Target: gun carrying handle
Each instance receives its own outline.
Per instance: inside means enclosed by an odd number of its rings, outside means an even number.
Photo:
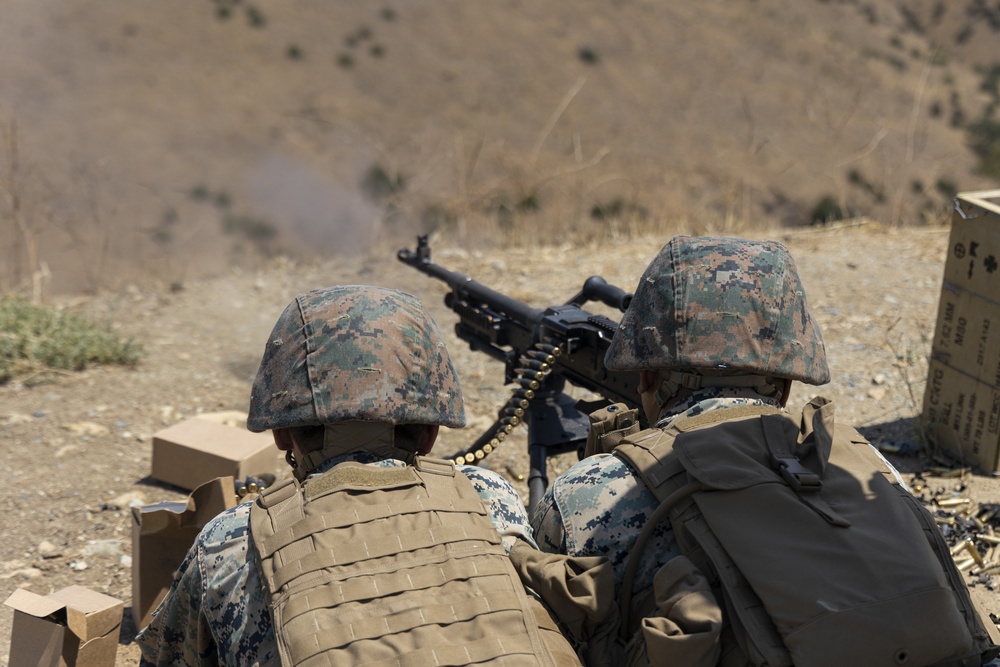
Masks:
[[[626,311],[630,304],[633,294],[629,293],[614,285],[609,284],[604,278],[595,275],[588,278],[584,283],[582,290],[566,304],[580,306],[589,301],[599,301],[622,312]]]

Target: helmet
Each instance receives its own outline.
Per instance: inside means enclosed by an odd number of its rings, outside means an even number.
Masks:
[[[709,370],[727,375],[750,374],[796,380],[815,385],[828,383],[830,379],[822,336],[809,310],[793,260],[784,245],[773,241],[752,241],[739,238],[676,236],[665,245],[644,272],[605,357],[606,367],[612,370]]]
[[[458,377],[434,320],[416,297],[396,290],[367,286],[338,286],[309,292],[296,297],[279,317],[270,335],[252,388],[247,426],[252,431],[295,426],[322,425],[346,421],[374,421],[398,424],[431,424],[460,427],[465,425],[464,406]]]

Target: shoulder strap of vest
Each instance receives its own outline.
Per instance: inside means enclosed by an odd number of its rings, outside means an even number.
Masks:
[[[660,502],[664,501],[674,492],[686,483],[683,464],[675,457],[670,457],[674,442],[681,433],[700,429],[726,421],[748,418],[768,414],[781,414],[779,409],[768,406],[747,405],[710,411],[697,416],[674,421],[662,429],[653,428],[644,430],[623,439],[614,450],[614,454],[630,465]]]
[[[250,516],[251,535],[259,550],[269,537],[279,532],[279,526],[297,523],[304,517],[301,487],[296,479],[289,478],[264,490],[251,507]],[[300,545],[297,549],[293,544],[290,551],[283,551],[272,559],[266,558],[267,553],[261,552],[265,578],[273,584],[274,572],[288,561],[302,557],[306,552],[305,545]]]

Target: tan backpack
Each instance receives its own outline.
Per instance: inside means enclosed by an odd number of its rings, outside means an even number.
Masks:
[[[799,420],[772,408],[746,407],[718,410],[626,437],[613,451],[638,472],[661,503],[631,552],[621,595],[622,641],[630,640],[630,665],[749,665],[826,667],[975,666],[997,655],[997,627],[976,606],[931,515],[901,484],[893,472],[855,429],[833,424],[833,404],[821,398],[808,403]],[[654,609],[645,618],[630,620],[632,581],[642,548],[656,522],[668,517],[683,554],[656,573]],[[713,597],[721,609],[722,626],[711,612]],[[713,594],[708,596],[698,580],[703,574]],[[677,600],[686,600],[687,609],[678,609]]]
[[[265,490],[251,509],[251,532],[260,558],[282,664],[306,667],[361,665],[383,666],[512,665],[572,666],[581,664],[548,612],[524,590],[504,550],[498,534],[472,484],[450,462],[418,457],[415,466],[386,468],[345,462],[300,486],[294,479]]]

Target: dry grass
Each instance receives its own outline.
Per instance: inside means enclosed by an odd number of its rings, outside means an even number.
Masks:
[[[472,9],[458,0],[422,1],[398,7],[308,0],[248,12],[232,5],[224,18],[212,3],[187,8],[89,0],[74,4],[0,2],[12,38],[0,45],[0,72],[10,88],[0,117],[9,131],[0,158],[0,246],[11,249],[0,266],[0,290],[61,292],[118,288],[131,282],[169,285],[253,265],[273,255],[347,255],[393,247],[416,232],[434,231],[465,247],[610,242],[681,232],[743,234],[753,230],[809,224],[815,204],[828,196],[847,216],[865,215],[897,227],[940,221],[952,191],[992,188],[965,142],[964,128],[985,113],[992,98],[980,86],[995,57],[996,35],[989,16],[981,16],[968,37],[969,3],[941,4],[928,0],[857,2],[766,0],[701,4],[596,2],[537,6],[503,1]],[[385,174],[387,188],[374,192],[362,186],[373,170]]]

